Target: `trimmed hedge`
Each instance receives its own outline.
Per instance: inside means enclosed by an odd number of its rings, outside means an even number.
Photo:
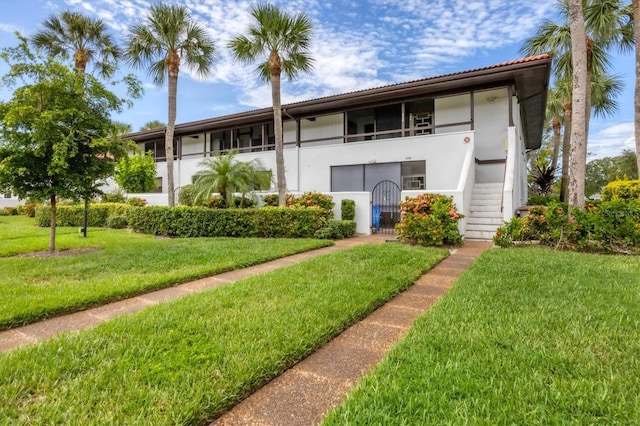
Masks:
[[[356,222],[349,220],[329,220],[324,227],[315,232],[315,237],[321,239],[342,239],[351,237],[355,235],[356,227]]]
[[[95,227],[107,227],[107,221],[110,216],[127,214],[125,212],[133,207],[129,205],[121,203],[93,203],[89,205],[87,214],[88,218],[88,226]],[[61,205],[56,207],[56,220],[57,226],[84,226],[84,205],[76,204],[78,205]],[[41,205],[36,208],[35,216],[37,224],[42,227],[50,227],[50,215],[51,209],[49,205]]]
[[[175,237],[248,237],[271,238],[305,238],[314,237],[316,231],[323,227],[326,222],[325,214],[318,209],[278,208],[265,207],[258,209],[254,208],[242,209],[212,209],[201,207],[191,207],[181,206],[172,208],[161,206],[153,206],[142,208],[130,208],[127,213],[127,222],[134,231],[142,233]]]
[[[341,220],[353,221],[355,218],[355,201],[350,199],[343,199],[341,202]]]

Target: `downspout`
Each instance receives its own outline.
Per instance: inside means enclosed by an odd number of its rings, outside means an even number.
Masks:
[[[296,174],[296,190],[299,191],[300,189],[300,152],[301,138],[300,119],[296,118],[289,114],[287,110],[283,108],[282,112],[291,119],[295,121],[296,125],[296,159],[297,163]],[[286,166],[285,169],[286,171]]]

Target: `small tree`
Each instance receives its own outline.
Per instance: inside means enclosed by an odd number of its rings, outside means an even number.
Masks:
[[[133,155],[127,156],[121,159],[117,164],[115,170],[115,180],[118,185],[126,191],[130,193],[141,193],[148,192],[156,187],[156,165],[151,154],[147,155],[140,151]]]
[[[231,151],[223,155],[219,154],[201,161],[199,165],[202,169],[194,175],[195,203],[208,199],[214,193],[218,192],[227,206],[234,206],[233,195],[235,191],[244,194],[251,191],[268,187],[271,180],[271,172],[264,169],[258,160],[246,163],[235,160],[235,151]]]
[[[55,251],[56,203],[58,197],[77,199],[91,197],[100,193],[98,182],[113,174],[115,162],[127,153],[132,146],[118,138],[110,113],[121,111],[127,100],[118,97],[106,89],[103,84],[90,75],[85,75],[50,58],[44,58],[30,51],[26,39],[17,33],[20,43],[18,47],[3,49],[0,55],[10,66],[10,71],[1,79],[5,87],[17,87],[9,101],[0,103],[0,188],[9,188],[21,198],[42,201],[48,200],[51,204],[51,227],[49,252]],[[129,79],[130,93],[139,94],[138,81]]]

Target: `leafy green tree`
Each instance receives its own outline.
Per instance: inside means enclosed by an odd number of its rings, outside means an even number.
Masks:
[[[585,194],[589,197],[601,193],[602,189],[610,182],[620,179],[638,179],[638,174],[636,164],[636,156],[634,152],[630,150],[624,150],[621,155],[613,157],[607,157],[593,160],[587,163],[586,168],[586,173]]]
[[[112,175],[116,161],[127,153],[132,146],[118,138],[111,116],[112,112],[121,112],[127,100],[114,95],[92,76],[79,73],[49,57],[45,58],[31,52],[26,39],[18,34],[21,43],[16,47],[3,49],[0,55],[10,66],[10,70],[2,79],[3,86],[14,89],[11,100],[0,102],[0,188],[9,188],[21,198],[51,202],[51,226],[49,252],[55,251],[56,205],[58,197],[76,199],[93,197],[101,192],[96,182]],[[140,93],[134,88],[129,88],[135,93]]]
[[[263,168],[261,164],[256,160],[247,163],[236,160],[236,152],[232,151],[225,154],[219,154],[205,159],[198,165],[203,168],[194,175],[195,198],[194,203],[209,199],[213,193],[219,193],[221,197],[225,201],[227,206],[234,206],[234,193],[240,193],[245,194],[251,191],[268,188],[271,180],[271,173]]]
[[[166,126],[166,124],[158,120],[153,120],[144,124],[140,129],[140,131],[153,129],[158,128],[162,128]]]
[[[105,24],[99,19],[92,19],[76,12],[65,11],[58,15],[51,15],[44,23],[43,28],[34,35],[31,41],[34,46],[44,49],[51,56],[59,56],[64,59],[72,57],[76,68],[79,72],[84,73],[89,62],[94,60],[96,69],[101,77],[111,77],[117,68],[117,61],[121,56],[122,52],[106,29]]]
[[[119,186],[129,193],[143,193],[148,192],[156,187],[156,165],[151,154],[145,156],[145,153],[139,151],[134,154],[124,157],[116,164],[115,173],[115,181]]]
[[[277,184],[280,206],[286,206],[286,184],[283,149],[282,113],[281,108],[281,75],[283,71],[288,78],[293,79],[301,72],[307,72],[311,70],[313,61],[309,53],[310,36],[312,25],[308,16],[302,12],[292,17],[271,4],[259,4],[251,8],[250,13],[256,22],[247,28],[247,35],[237,36],[229,44],[237,60],[243,63],[249,63],[265,60],[259,63],[257,71],[262,80],[271,83],[272,93],[272,102],[274,113],[274,124]]]
[[[168,118],[165,137],[165,144],[167,168],[168,202],[171,207],[175,206],[174,177],[173,166],[174,158],[173,145],[176,117],[177,82],[181,66],[193,71],[202,78],[210,75],[215,61],[215,48],[213,39],[209,36],[206,28],[192,19],[187,8],[176,4],[152,4],[144,22],[134,25],[130,30],[130,34],[127,38],[126,57],[131,65],[138,68],[146,67],[158,87],[168,80]]]

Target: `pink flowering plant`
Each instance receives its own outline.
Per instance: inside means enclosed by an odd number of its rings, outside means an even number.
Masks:
[[[458,221],[465,216],[458,212],[453,202],[453,198],[439,194],[421,194],[413,198],[407,197],[400,202],[401,212],[401,220],[396,226],[396,232],[402,241],[425,246],[459,245],[463,240],[458,228]]]

